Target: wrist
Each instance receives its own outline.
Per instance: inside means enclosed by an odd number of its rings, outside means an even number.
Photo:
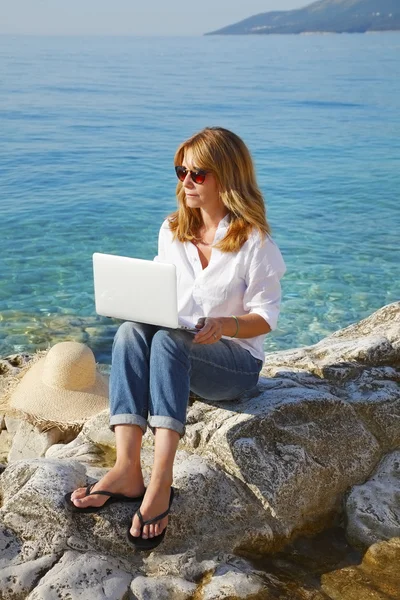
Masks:
[[[239,330],[238,322],[234,316],[230,316],[228,317],[221,317],[218,319],[220,323],[222,330],[222,335],[228,337],[237,337]]]
[[[238,336],[239,330],[239,321],[237,317],[238,316],[232,315],[231,314],[231,318],[234,320],[236,329],[234,334],[230,336],[233,338]]]

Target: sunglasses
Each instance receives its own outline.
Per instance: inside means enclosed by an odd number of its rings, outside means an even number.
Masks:
[[[200,169],[193,171],[189,170],[182,166],[176,166],[175,169],[176,174],[179,180],[182,182],[184,181],[188,173],[190,173],[191,178],[194,183],[199,184],[203,184],[207,175],[208,171]]]

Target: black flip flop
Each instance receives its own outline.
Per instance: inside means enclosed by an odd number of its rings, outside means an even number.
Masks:
[[[87,486],[86,490],[85,497],[93,495],[104,495],[109,497],[104,504],[98,507],[92,506],[80,508],[75,505],[71,499],[72,492],[67,494],[64,496],[65,506],[70,512],[77,513],[96,513],[100,511],[104,508],[113,503],[120,502],[140,503],[144,497],[144,493],[137,497],[131,497],[120,494],[107,491],[99,491],[91,492],[92,489],[97,482]]]
[[[168,509],[163,513],[154,518],[145,521],[139,508],[136,513],[141,523],[140,536],[136,537],[132,536],[130,532],[131,525],[126,532],[126,536],[128,543],[136,549],[142,551],[149,551],[160,545],[166,534],[167,526],[161,534],[152,538],[142,539],[143,526],[153,524],[158,522],[167,516],[170,512],[175,493],[174,487],[171,487],[170,501]]]

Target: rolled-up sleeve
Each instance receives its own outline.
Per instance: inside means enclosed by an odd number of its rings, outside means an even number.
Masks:
[[[243,298],[244,310],[247,312],[258,314],[266,320],[272,330],[276,329],[280,310],[281,300],[281,287],[280,280],[286,271],[286,266],[280,251],[278,247],[270,237],[266,236],[265,240],[258,239],[254,245],[248,266],[246,276],[246,283],[247,287]]]

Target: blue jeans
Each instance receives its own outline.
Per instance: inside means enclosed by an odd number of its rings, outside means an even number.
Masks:
[[[122,424],[134,424],[140,426],[145,433],[148,423],[152,429],[159,427],[175,430],[182,436],[185,430],[186,412],[190,390],[202,398],[213,401],[234,399],[257,384],[262,365],[262,361],[253,357],[249,352],[230,340],[222,339],[212,345],[193,344],[193,334],[185,331],[165,328],[133,322],[124,322],[118,330],[113,343],[110,382],[110,428]]]

